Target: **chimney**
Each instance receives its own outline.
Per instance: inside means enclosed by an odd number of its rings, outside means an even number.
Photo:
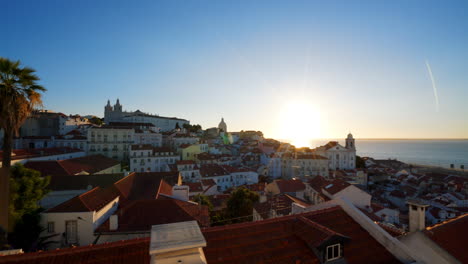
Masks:
[[[187,201],[189,200],[189,186],[185,185],[174,185],[172,189],[172,197],[173,197],[180,200]]]
[[[412,199],[414,200],[408,200],[407,203],[409,206],[409,231],[411,232],[424,230],[425,228],[425,213],[426,209],[429,205],[426,204],[421,201]]]
[[[115,215],[111,215],[109,221],[109,228],[111,231],[119,229],[118,228],[118,215],[114,214]]]
[[[207,263],[203,250],[206,245],[206,242],[196,221],[187,221],[168,224],[154,225],[151,230],[150,250],[149,251],[151,258],[150,264],[169,263],[180,263],[203,264]]]

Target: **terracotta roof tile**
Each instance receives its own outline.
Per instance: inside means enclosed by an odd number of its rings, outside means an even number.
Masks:
[[[323,210],[260,221],[203,229],[203,234],[207,242],[207,246],[204,250],[208,263],[289,263],[299,261],[303,263],[321,263],[309,245],[317,245],[324,241],[330,236],[342,236],[351,239],[344,246],[344,257],[347,263],[399,263],[399,261],[357,223],[339,207],[334,207]],[[315,234],[311,237],[303,234]]]
[[[340,179],[335,179],[327,185],[322,188],[332,195],[333,195],[343,190],[349,186],[352,185],[347,182]]]
[[[150,232],[152,225],[165,224],[179,222],[196,220],[200,225],[205,227],[209,226],[209,215],[207,207],[174,199],[157,199],[155,200],[143,200],[131,201],[121,208],[115,213],[118,218],[118,228],[115,230],[109,230],[109,220],[106,221],[100,226],[96,230],[97,233],[104,232],[116,233],[117,232],[134,232],[138,231],[143,232]]]
[[[110,264],[133,263],[150,263],[149,246],[150,237],[140,238],[96,245],[69,248],[39,252],[14,255],[4,256],[0,257],[0,263],[31,264],[62,263],[73,264],[91,264],[106,263]]]
[[[225,264],[234,263],[321,263],[312,248],[322,245],[332,237],[331,243],[337,243],[334,241],[344,241],[344,258],[347,263],[399,263],[399,261],[338,206],[322,210],[261,221],[207,228],[202,229],[202,233],[207,242],[207,246],[203,249],[207,262],[211,264],[221,263]],[[7,256],[0,258],[0,263],[65,263],[69,264],[82,263],[149,263],[150,259],[149,250],[149,238],[143,238],[98,245],[27,254]],[[460,247],[464,248],[465,244],[459,243]]]
[[[92,156],[87,156],[69,159],[54,161],[30,161],[25,164],[25,167],[33,169],[39,171],[44,175],[74,175],[79,173],[84,172],[91,174],[96,173],[117,165],[121,163],[116,160],[106,157],[102,155],[90,155]]]
[[[301,180],[296,180],[293,179],[289,180],[276,180],[274,181],[277,185],[281,193],[294,192],[302,191],[305,190],[306,186],[304,184]]]
[[[203,188],[201,183],[199,182],[195,182],[197,183],[185,183],[183,184],[189,186],[189,191],[192,192],[203,192]]]
[[[83,150],[66,147],[61,147],[59,148],[55,148],[33,149],[17,149],[12,151],[12,155],[11,159],[14,160],[25,159],[39,157],[64,154],[70,153],[83,152]],[[0,160],[1,162],[3,158],[3,151],[0,151]]]
[[[427,236],[442,248],[456,258],[462,263],[468,263],[468,257],[466,245],[468,244],[468,214],[464,214],[456,218],[451,219],[427,228],[423,231]]]
[[[172,195],[172,186],[177,183],[179,177],[178,173],[168,172],[146,172],[144,173],[132,173],[104,189],[97,187],[85,193],[71,199],[48,210],[47,212],[72,212],[95,211],[100,209],[119,196],[119,203],[124,204],[125,202],[134,200],[155,199],[161,194]]]

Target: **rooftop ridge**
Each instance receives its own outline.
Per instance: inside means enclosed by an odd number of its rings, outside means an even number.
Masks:
[[[445,221],[438,223],[437,223],[431,226],[427,227],[426,227],[425,231],[432,231],[430,230],[435,229],[443,226],[443,225],[458,221],[459,220],[463,219],[464,217],[468,217],[468,213],[467,213],[460,215],[460,216],[445,220]]]
[[[270,223],[279,222],[287,220],[296,218],[300,216],[307,216],[319,214],[321,213],[334,211],[340,209],[340,208],[341,207],[338,205],[330,207],[323,209],[317,210],[309,212],[278,217],[277,218],[265,219],[253,222],[249,222],[241,223],[231,224],[227,226],[223,226],[209,227],[208,231],[207,228],[203,228],[202,231],[207,232],[232,229],[240,227],[250,226],[254,226],[259,225],[263,223]]]
[[[318,229],[323,232],[329,235],[328,238],[332,236],[338,235],[339,236],[346,237],[344,235],[334,231],[322,225],[307,218],[303,216],[299,216],[298,219],[302,221],[304,223],[308,225]]]
[[[91,250],[99,250],[103,248],[111,248],[131,245],[140,243],[145,242],[150,240],[150,237],[145,237],[141,238],[135,238],[126,240],[122,240],[113,242],[108,242],[96,245],[92,244],[84,246],[80,246],[68,248],[64,248],[52,250],[32,252],[25,253],[5,256],[0,257],[0,263],[4,260],[8,261],[9,258],[13,259],[22,258],[27,259],[36,257],[41,256],[46,256],[53,255],[55,256],[60,255],[67,254],[71,252],[78,253],[89,250],[91,247]]]

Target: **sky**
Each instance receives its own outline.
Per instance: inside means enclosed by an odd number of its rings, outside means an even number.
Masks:
[[[94,1],[16,1],[2,2],[2,25],[0,29],[0,56],[16,60],[36,69],[42,83],[48,90],[43,96],[45,109],[71,114],[94,115],[102,116],[108,99],[114,104],[118,97],[125,110],[139,110],[155,114],[184,118],[205,128],[217,126],[223,116],[230,131],[261,130],[268,137],[290,139],[295,133],[312,138],[343,138],[351,131],[356,138],[468,138],[468,15],[468,1],[223,1],[191,0],[130,1],[106,0]]]

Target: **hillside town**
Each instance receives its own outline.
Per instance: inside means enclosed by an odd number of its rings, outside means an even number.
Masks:
[[[140,111],[126,112],[118,99],[114,105],[107,101],[103,119],[42,110],[34,112],[21,127],[13,142],[12,164],[39,172],[42,177],[49,177],[48,192],[37,203],[43,210],[40,214],[41,236],[46,242],[42,248],[10,248],[0,252],[0,263],[467,263],[468,259],[464,249],[468,240],[468,180],[464,176],[426,171],[396,160],[382,160],[356,155],[359,146],[351,132],[341,141],[332,141],[315,148],[301,147],[265,137],[261,131],[229,131],[228,120],[221,119],[218,125],[204,129],[183,118],[161,116]]]

